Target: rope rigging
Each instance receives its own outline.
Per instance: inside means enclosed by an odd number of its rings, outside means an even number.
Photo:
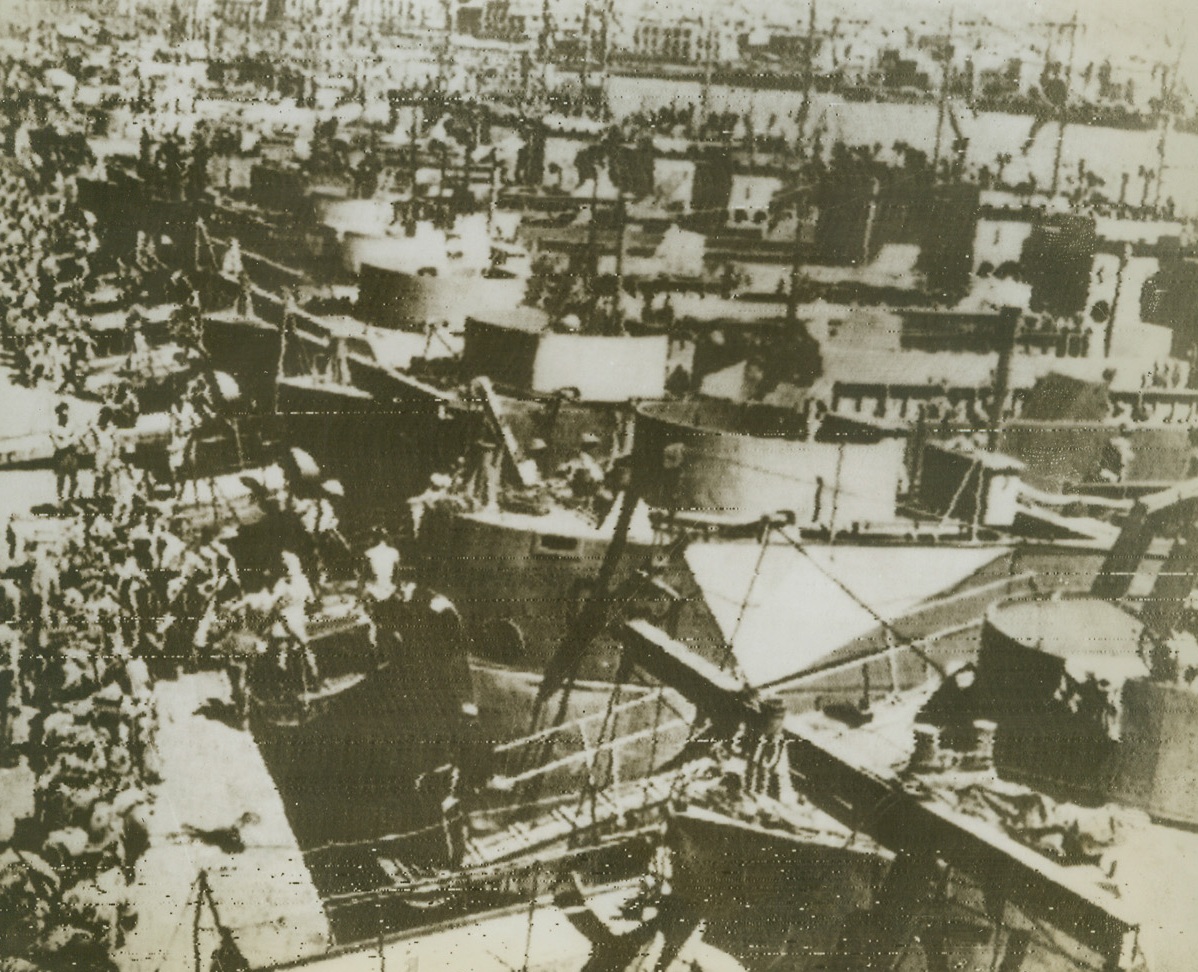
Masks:
[[[898,629],[838,578],[830,572],[813,557],[801,539],[793,536],[781,527],[776,527],[778,534],[798,552],[809,560],[820,573],[870,615],[870,617],[899,642],[899,646],[907,648],[914,652],[942,678],[946,677],[946,672],[943,666],[929,656],[910,638]]]

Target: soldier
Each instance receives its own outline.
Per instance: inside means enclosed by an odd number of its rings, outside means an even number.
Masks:
[[[424,516],[429,509],[437,506],[453,496],[454,479],[451,475],[443,473],[433,473],[430,477],[429,485],[424,492],[412,498],[408,502],[412,523],[413,536],[419,535]]]
[[[389,599],[396,591],[396,581],[401,558],[398,550],[390,544],[386,530],[377,525],[371,533],[375,543],[364,552],[365,565],[363,591],[368,597],[380,602]]]
[[[185,467],[195,451],[192,447],[194,434],[200,424],[200,417],[190,399],[184,395],[182,399],[172,404],[169,415],[168,465],[172,489],[179,493]]]
[[[240,279],[244,271],[239,240],[235,236],[231,241],[222,259],[221,272],[224,276],[230,279]]]
[[[240,594],[241,584],[236,558],[226,544],[239,536],[236,526],[229,525],[222,528],[212,540],[202,549],[201,554],[210,564],[213,594],[219,602],[223,603]]]
[[[599,494],[605,483],[607,472],[597,455],[600,444],[599,436],[589,432],[583,435],[578,454],[559,468],[559,473],[565,480],[574,499],[584,501],[591,501]]]
[[[322,483],[316,496],[295,499],[295,509],[306,531],[313,536],[339,530],[339,522],[332,500],[344,498],[344,489],[339,481],[330,479]]]
[[[344,497],[344,489],[339,481],[331,479],[322,482],[316,495],[311,497],[297,497],[294,501],[294,510],[304,531],[307,549],[306,565],[309,570],[323,574],[331,568],[344,567],[348,546],[340,531],[339,519],[333,501]]]
[[[242,318],[250,318],[254,317],[253,298],[253,286],[248,274],[243,270],[238,277],[239,290],[235,305],[236,313]]]
[[[233,539],[237,534],[236,527],[229,526],[220,531],[197,552],[203,564],[201,571],[205,578],[198,585],[199,593],[203,599],[203,610],[194,635],[194,645],[198,652],[206,652],[209,647],[210,633],[217,620],[219,607],[241,593],[241,584],[235,557],[224,542]]]
[[[145,793],[138,789],[129,789],[118,795],[113,804],[113,813],[120,821],[120,835],[119,842],[121,871],[127,883],[133,883],[136,877],[136,865],[141,856],[150,848],[150,808],[149,799]]]
[[[57,500],[60,505],[75,500],[78,484],[80,435],[71,421],[69,404],[61,401],[55,409],[56,423],[50,433],[50,438],[54,453],[53,459],[55,471]]]
[[[140,404],[136,391],[128,380],[123,380],[113,389],[111,407],[113,411],[115,424],[121,428],[131,428],[135,425],[140,414]]]
[[[303,661],[313,678],[318,674],[315,659],[308,647],[307,611],[309,604],[315,600],[315,593],[304,571],[300,558],[290,551],[283,551],[280,556],[284,572],[272,590],[275,606],[276,620],[270,632],[277,648],[280,668],[286,671],[291,660],[292,649],[298,647],[303,655]]]
[[[94,461],[93,496],[97,498],[110,495],[120,458],[120,450],[113,419],[112,409],[107,406],[102,406],[97,417],[96,424],[90,429],[89,444]]]

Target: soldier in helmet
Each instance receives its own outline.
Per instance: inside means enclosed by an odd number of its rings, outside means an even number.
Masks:
[[[340,530],[340,524],[334,502],[344,498],[344,489],[339,481],[331,479],[322,482],[313,495],[295,497],[293,501],[293,507],[303,528],[306,565],[313,577],[330,571],[337,573],[344,564],[348,546]]]

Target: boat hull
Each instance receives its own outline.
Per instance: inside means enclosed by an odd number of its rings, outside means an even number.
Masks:
[[[835,951],[850,917],[870,911],[890,870],[894,857],[876,847],[854,846],[851,835],[783,830],[776,831],[696,808],[680,812],[671,821],[669,830],[673,867],[671,882],[674,898],[705,920],[704,941],[742,961],[746,970],[777,968],[780,961],[789,969],[817,969]]]
[[[424,513],[418,534],[419,568],[425,582],[451,599],[460,609],[478,653],[492,661],[530,672],[541,672],[552,658],[582,605],[591,594],[611,539],[595,528],[579,530],[575,519],[550,516],[477,516],[433,508]],[[618,663],[618,646],[610,639],[599,638],[589,651],[577,676],[584,680],[614,681]],[[632,538],[612,583],[616,588],[651,555],[650,543]]]
[[[424,490],[432,472],[450,468],[474,437],[475,423],[471,414],[460,407],[448,406],[426,397],[377,397],[357,384],[346,386],[307,379],[285,379],[278,384],[277,405],[290,443],[310,453],[326,469],[339,477],[357,508],[369,513],[373,522],[388,521],[402,533],[407,529],[406,499]]]
[[[505,783],[516,781],[516,792],[543,796],[581,792],[592,780],[598,784],[644,778],[678,755],[689,738],[694,712],[678,695],[644,686],[594,681],[575,681],[567,698],[556,694],[543,709],[538,725],[546,727],[561,722],[557,730],[542,730],[533,741],[532,717],[543,678],[539,674],[498,666],[473,656],[470,663],[482,735],[495,742],[489,766],[493,777]]]
[[[265,406],[270,402],[279,365],[280,335],[276,328],[258,321],[227,314],[205,316],[204,320],[203,343],[215,370],[226,372],[234,377],[246,398],[260,406]]]
[[[374,639],[361,616],[317,626],[310,618],[310,650],[325,681],[345,688],[287,697],[250,669],[252,730],[287,805],[297,840],[304,849],[332,841],[372,839],[384,834],[414,830],[439,817],[444,789],[418,786],[421,775],[447,763],[458,764],[469,775],[481,752],[479,725],[467,715],[474,695],[458,624],[452,612],[438,611],[436,598],[418,590],[409,601],[397,597],[372,609]]]

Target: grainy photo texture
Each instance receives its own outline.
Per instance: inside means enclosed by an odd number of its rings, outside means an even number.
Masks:
[[[1198,956],[1198,15],[1185,0],[734,0],[0,0],[0,972],[1192,972]]]

